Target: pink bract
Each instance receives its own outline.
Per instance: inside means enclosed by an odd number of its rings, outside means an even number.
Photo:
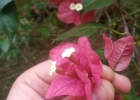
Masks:
[[[57,16],[61,21],[65,23],[70,24],[74,23],[75,25],[84,24],[82,23],[92,22],[94,19],[94,11],[92,10],[83,14],[82,16],[80,11],[70,10],[70,4],[72,3],[76,4],[78,3],[82,3],[82,0],[50,0],[50,3],[53,5],[58,6],[58,9]]]
[[[69,95],[77,98],[86,97],[87,99],[88,100],[92,100],[92,95],[94,86],[102,84],[101,83],[101,78],[100,78],[102,71],[102,64],[99,57],[98,56],[92,49],[88,40],[87,37],[82,37],[78,39],[78,44],[68,42],[61,44],[54,48],[50,51],[50,54],[52,61],[56,61],[56,65],[57,67],[56,72],[61,75],[59,76],[55,79],[54,80],[50,86],[49,90],[48,90],[46,95],[46,99],[55,98],[57,98],[63,96],[67,96]],[[75,50],[70,57],[62,57],[62,53],[67,49],[71,47],[75,49]]]
[[[92,22],[94,19],[94,11],[92,10],[87,12],[81,16],[81,23],[84,24],[82,23]]]
[[[104,35],[103,36],[103,37],[105,41],[105,47],[104,54],[108,62],[110,67],[116,71],[122,71],[127,68],[131,59],[132,55],[132,54],[134,51],[134,43],[133,38],[132,36],[128,36],[120,39],[116,41],[113,44],[111,40]]]

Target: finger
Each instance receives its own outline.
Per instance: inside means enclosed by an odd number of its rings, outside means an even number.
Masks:
[[[45,85],[44,83],[44,86],[43,83],[46,82],[46,83],[50,84],[52,81],[57,75],[58,74],[54,72],[52,76],[49,75],[51,65],[52,61],[51,60],[47,60],[49,61],[46,61],[35,66],[28,71],[26,72],[26,76],[24,77],[29,76],[31,76],[31,73],[34,73],[32,77],[33,79],[31,79],[33,83],[36,79],[35,77],[34,79],[33,76],[36,77],[36,76],[40,78],[41,80],[45,81],[43,82],[42,83],[42,84],[37,84],[40,85],[38,87],[42,86],[42,88],[46,86]],[[114,73],[113,72],[108,66],[104,65],[103,66],[102,78],[106,79],[107,80],[112,81],[114,77]],[[31,85],[32,89],[33,87],[38,93],[38,90],[41,90],[37,88],[36,83],[35,85]],[[43,90],[41,94],[45,93],[45,89],[46,91],[48,88],[48,86],[47,85],[46,88],[44,88],[44,92]],[[39,93],[40,95],[40,92]]]
[[[51,64],[51,60],[47,60],[49,61],[46,61],[35,66],[28,70],[20,76],[18,80],[21,81],[26,84],[39,94],[40,96],[45,97],[43,96],[47,93],[46,92],[49,87],[49,85],[51,82],[57,75],[58,74],[54,73],[53,74],[51,77],[49,74]]]
[[[114,73],[111,68],[105,65],[103,65],[103,69],[101,77],[104,79],[108,80],[109,81],[113,81],[114,77]]]
[[[97,85],[94,87],[93,94],[93,100],[114,100],[114,94],[115,94],[113,86],[109,81],[103,79],[102,84],[101,85]],[[73,97],[69,96],[66,98],[62,100],[88,100],[86,98],[82,97]]]
[[[49,60],[47,61],[46,61],[35,66],[34,71],[35,69],[35,72],[41,79],[50,84],[54,78],[58,75],[55,71],[52,76],[49,75],[51,64],[51,62],[53,61]],[[104,79],[111,81],[114,79],[114,73],[111,68],[105,65],[103,65],[103,69],[101,77]]]
[[[47,61],[46,61],[35,66],[35,68],[34,68],[36,73],[41,79],[50,84],[52,81],[57,75],[57,74],[55,71],[52,76],[49,75],[51,64],[51,62],[53,61],[49,60]],[[114,79],[114,73],[111,68],[105,65],[103,65],[103,69],[101,77],[104,79],[111,81]]]
[[[47,83],[49,83],[54,79],[57,74],[55,72],[52,77],[51,75],[50,77],[49,73],[50,69],[49,69],[51,65],[51,60],[47,60],[49,61],[46,61],[33,67],[25,72],[21,75],[20,75],[13,85],[9,94],[8,99],[15,98],[12,100],[19,100],[20,97],[21,99],[21,97],[24,99],[29,97],[34,98],[35,98],[36,95],[36,99],[32,99],[35,100],[38,98],[38,100],[43,100],[39,98],[44,98],[45,93],[46,94],[48,87],[49,89],[49,84]],[[23,96],[26,95],[26,97],[22,97]],[[17,95],[19,96],[16,96]]]
[[[37,77],[39,77],[44,81],[50,84],[57,75],[57,74],[58,73],[54,72],[51,77],[49,73],[50,73],[50,68],[52,64],[52,61],[50,60],[47,61],[46,61],[35,66],[34,65],[34,69],[33,67],[35,73],[37,73],[35,74],[39,76]]]
[[[115,94],[113,85],[108,81],[103,79],[102,84],[103,85],[99,85],[95,86],[93,92],[94,90],[93,95],[93,100],[113,100],[114,98],[114,94]]]
[[[127,93],[131,90],[131,82],[130,81],[126,76],[115,73],[114,75],[114,79],[112,83],[114,87],[115,88],[122,93],[126,94]]]
[[[44,96],[47,89],[47,87],[48,87],[50,86],[46,83],[45,83],[38,78],[33,76],[34,78],[29,77],[31,76],[25,76],[24,74],[20,76],[15,82],[12,87],[6,100],[44,100]],[[32,77],[32,72],[31,75]]]

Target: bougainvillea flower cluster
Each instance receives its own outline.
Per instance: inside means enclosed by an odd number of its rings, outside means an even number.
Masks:
[[[87,98],[87,100],[92,100],[93,89],[95,85],[100,85],[102,81],[101,76],[100,78],[102,71],[102,64],[99,57],[98,56],[92,49],[89,42],[87,37],[82,37],[78,39],[78,44],[68,42],[61,44],[56,47],[55,47],[50,51],[50,55],[52,60],[52,65],[50,69],[50,75],[52,75],[54,71],[58,73],[59,75],[54,79],[49,88],[45,97],[46,99],[59,98],[65,96],[72,96],[77,98],[81,98],[82,97]]]
[[[134,51],[134,43],[133,38],[132,36],[128,36],[120,39],[116,41],[113,44],[111,40],[112,39],[110,39],[104,35],[103,36],[103,37],[105,41],[105,47],[104,54],[109,64],[109,65],[113,70],[118,71],[122,71],[127,68],[130,62],[132,55],[132,54]]]
[[[84,14],[81,15],[81,11],[83,10],[82,0],[49,0],[51,4],[58,7],[57,17],[63,22],[69,24],[73,23],[77,25],[84,23],[91,22],[94,20],[94,12],[93,10],[89,11]]]

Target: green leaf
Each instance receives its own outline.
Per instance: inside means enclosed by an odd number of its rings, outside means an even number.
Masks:
[[[41,27],[40,30],[40,31],[47,39],[50,35],[50,33],[48,29],[44,27]]]
[[[104,56],[104,48],[102,47],[94,51],[98,54],[98,56],[101,58],[99,59],[106,60]]]
[[[0,12],[2,10],[4,6],[8,4],[8,3],[12,1],[13,0],[0,0]]]
[[[12,40],[13,35],[17,32],[18,28],[18,19],[16,7],[13,1],[12,1],[5,6],[4,7],[0,12],[0,32],[6,33],[6,34],[9,38],[10,39]]]
[[[12,40],[12,44],[16,44],[17,37],[18,36],[14,35]]]
[[[94,34],[95,31],[100,28],[103,29],[108,29],[108,27],[100,23],[99,23],[93,22],[95,23],[90,23],[79,25],[64,33],[60,35],[56,38],[57,41],[66,39],[67,38],[75,36],[89,36],[93,34]]]
[[[0,39],[0,48],[3,52],[7,53],[10,47],[10,43],[8,38],[2,38],[4,39]]]
[[[109,5],[115,1],[116,0],[83,0],[82,3],[84,7],[83,13],[85,13],[91,10],[99,9]]]

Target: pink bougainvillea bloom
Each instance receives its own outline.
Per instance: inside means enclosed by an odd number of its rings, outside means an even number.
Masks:
[[[134,43],[133,38],[132,36],[128,36],[120,39],[116,41],[113,44],[111,40],[112,39],[107,38],[104,34],[103,37],[105,41],[105,48],[104,53],[106,58],[108,62],[110,67],[116,71],[122,71],[127,68],[131,59],[132,55],[132,54],[134,51]]]
[[[50,75],[52,75],[55,70],[60,75],[54,79],[50,86],[49,90],[48,90],[46,95],[46,99],[55,98],[62,98],[60,97],[71,95],[69,96],[77,97],[77,99],[75,100],[80,100],[81,97],[86,97],[87,99],[88,100],[92,100],[92,95],[94,86],[102,84],[101,83],[101,78],[100,78],[102,71],[102,64],[99,57],[98,56],[92,49],[88,40],[87,37],[82,37],[78,39],[78,44],[76,44],[68,42],[61,44],[54,48],[50,51],[50,55],[52,60],[52,66],[50,70]]]
[[[58,9],[57,16],[62,22],[70,24],[73,23],[77,25],[89,22],[92,22],[94,19],[94,11],[92,10],[88,12],[84,13],[86,14],[81,15],[81,11],[83,10],[82,0],[61,0],[55,1],[57,0],[50,0],[50,3],[56,6],[58,6]],[[61,2],[57,2],[59,1],[60,1]]]

